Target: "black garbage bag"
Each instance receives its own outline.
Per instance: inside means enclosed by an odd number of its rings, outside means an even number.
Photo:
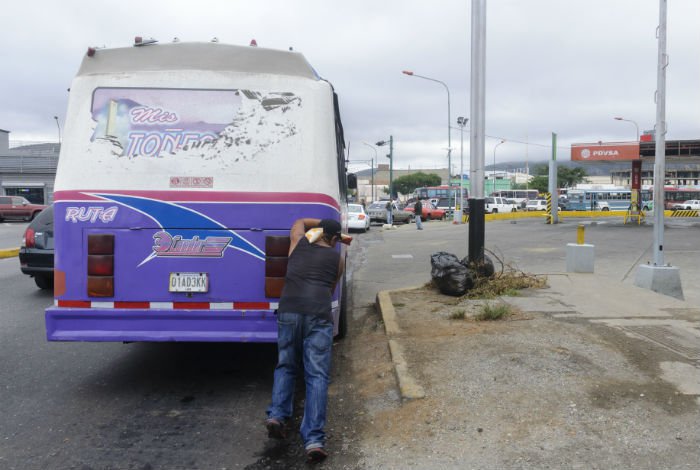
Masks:
[[[441,293],[454,296],[461,296],[474,286],[474,279],[472,271],[467,268],[455,255],[445,252],[438,252],[431,255],[431,276]]]

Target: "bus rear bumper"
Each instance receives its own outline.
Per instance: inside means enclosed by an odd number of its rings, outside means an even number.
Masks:
[[[230,310],[226,311],[214,310],[175,310],[78,308],[53,306],[45,310],[47,341],[131,342],[277,342],[277,322],[273,310]]]

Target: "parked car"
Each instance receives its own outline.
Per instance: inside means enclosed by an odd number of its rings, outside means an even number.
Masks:
[[[370,229],[370,218],[365,211],[363,206],[359,204],[348,204],[348,230],[359,230],[365,232]]]
[[[367,210],[370,217],[370,222],[376,222],[384,224],[387,223],[387,214],[386,205],[388,201],[376,201],[369,206]],[[392,204],[393,208],[392,213],[393,223],[410,223],[413,216],[411,212],[404,210],[400,204],[393,202]]]
[[[515,200],[506,198],[505,200],[507,204],[512,204],[516,209],[516,211],[521,210],[523,210],[525,207],[526,202],[524,201],[521,203],[519,203]]]
[[[445,220],[446,212],[432,204],[431,202],[426,200],[427,201],[422,201],[422,211],[421,220]],[[415,207],[415,201],[406,205],[404,209],[415,214],[414,205]]]
[[[547,203],[546,200],[540,199],[534,199],[532,200],[528,200],[527,204],[526,205],[526,210],[529,211],[546,211],[547,207]]]
[[[433,204],[439,209],[445,211],[445,216],[451,220],[455,205],[456,200],[453,198],[439,198],[437,203]],[[463,207],[462,211],[464,215],[469,213],[468,200],[464,198],[462,206]]]
[[[43,205],[33,204],[23,197],[17,196],[0,196],[0,222],[4,219],[9,219],[32,220],[47,206]]]
[[[672,209],[677,210],[700,210],[700,200],[687,200],[681,203],[677,203],[673,204]]]
[[[53,206],[52,204],[38,214],[25,230],[19,253],[20,268],[23,273],[33,277],[37,286],[42,289],[53,289],[54,263]]]
[[[490,213],[494,214],[496,213],[517,212],[517,205],[514,203],[508,203],[506,198],[499,197],[486,197],[485,200],[485,213]]]

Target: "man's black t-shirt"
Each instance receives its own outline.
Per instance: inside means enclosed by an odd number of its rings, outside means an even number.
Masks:
[[[337,277],[340,255],[335,249],[309,243],[306,237],[302,237],[289,258],[288,262],[284,288],[283,288],[278,309],[279,313],[297,313],[324,316],[331,319],[332,288]]]

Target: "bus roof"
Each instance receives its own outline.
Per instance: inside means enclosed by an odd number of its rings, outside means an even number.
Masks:
[[[153,44],[136,47],[117,48],[96,50],[93,56],[85,55],[78,72],[77,76],[144,71],[186,70],[229,71],[238,71],[248,73],[277,74],[304,77],[318,80],[320,78],[301,53],[248,46],[241,46],[210,42],[177,42],[179,43]]]

